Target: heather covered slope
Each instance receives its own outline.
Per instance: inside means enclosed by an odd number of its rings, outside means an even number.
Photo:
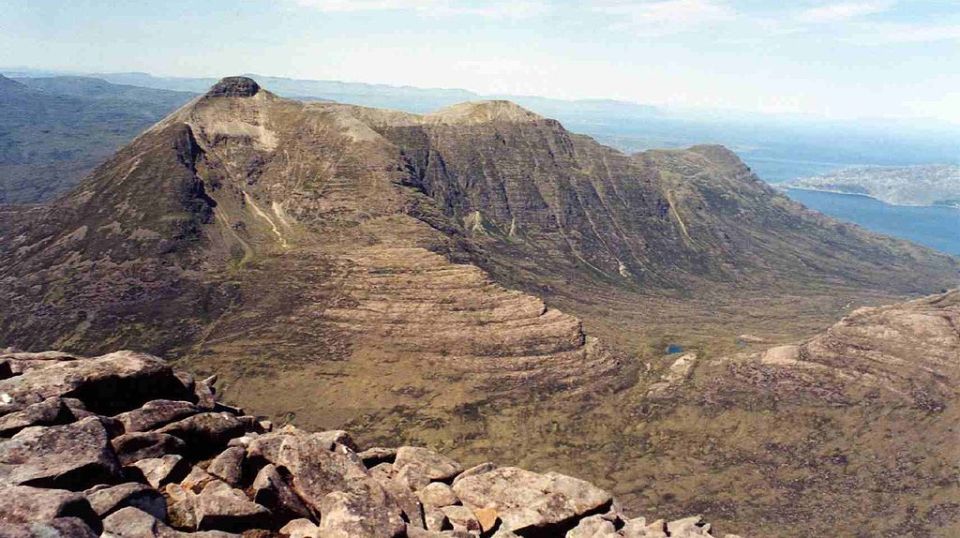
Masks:
[[[316,429],[355,425],[366,441],[404,440],[444,448],[472,462],[493,455],[536,468],[580,466],[597,482],[622,464],[616,485],[632,502],[656,504],[681,497],[683,513],[697,511],[704,492],[725,488],[754,467],[756,447],[769,415],[757,404],[773,397],[764,385],[743,393],[743,409],[717,427],[717,465],[698,475],[701,430],[717,409],[694,412],[683,402],[700,398],[680,374],[670,398],[648,399],[647,390],[667,377],[676,357],[661,357],[661,339],[678,336],[704,359],[716,357],[739,333],[752,332],[776,341],[811,335],[849,306],[956,284],[957,260],[903,242],[876,236],[806,211],[764,186],[728,151],[714,147],[626,156],[506,102],[474,103],[423,116],[326,103],[303,103],[281,99],[245,79],[227,79],[137,138],[69,194],[46,207],[0,207],[0,257],[0,339],[25,349],[59,348],[96,354],[125,346],[161,353],[198,372],[219,372],[226,397],[266,415]],[[760,500],[738,518],[750,488],[743,486],[729,504],[706,504],[701,511],[747,524],[770,520],[784,508],[776,499]],[[810,436],[820,426],[814,399],[808,420],[791,422],[791,435]],[[651,489],[644,461],[673,476]],[[817,518],[819,507],[807,507],[797,517]],[[735,434],[740,422],[751,432],[745,439]],[[688,371],[701,372],[699,358]]]

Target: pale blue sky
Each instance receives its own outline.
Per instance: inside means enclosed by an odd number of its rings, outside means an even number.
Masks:
[[[160,0],[148,2],[93,0],[0,0],[0,67],[22,66],[79,71],[144,71],[159,75],[214,76],[244,72],[288,77],[463,88],[485,93],[531,94],[565,98],[608,97],[653,104],[808,114],[840,118],[869,117],[931,117],[960,123],[960,0],[800,0],[780,2],[753,0],[607,0],[588,2],[537,0],[490,1],[428,0]]]

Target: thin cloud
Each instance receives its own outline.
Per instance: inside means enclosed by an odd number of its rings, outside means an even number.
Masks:
[[[544,0],[502,0],[481,2],[450,0],[290,0],[293,5],[324,12],[340,13],[390,11],[412,11],[420,15],[440,17],[457,16],[474,16],[488,18],[524,19],[542,15],[550,11],[550,5]]]
[[[960,41],[960,24],[915,24],[893,23],[879,23],[877,24],[858,24],[845,36],[844,40],[857,45],[874,46],[897,44],[942,42],[947,41]]]
[[[893,6],[894,2],[890,0],[875,0],[871,1],[847,2],[836,2],[805,10],[800,15],[800,20],[807,22],[824,23],[840,22],[860,17],[886,12]]]
[[[633,30],[649,34],[666,34],[687,31],[708,25],[735,19],[736,12],[724,2],[716,0],[657,0],[655,1],[614,1],[602,2],[592,7],[593,11],[616,18],[615,27]]]

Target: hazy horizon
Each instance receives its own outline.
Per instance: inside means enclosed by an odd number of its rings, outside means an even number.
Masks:
[[[960,122],[960,94],[946,89],[960,87],[960,74],[942,67],[960,64],[960,8],[943,1],[906,2],[893,0],[801,1],[786,7],[750,0],[683,0],[574,2],[538,0],[480,2],[447,0],[254,0],[237,5],[218,0],[204,4],[203,10],[179,0],[158,5],[132,5],[87,1],[61,5],[55,2],[8,0],[0,27],[0,47],[8,51],[7,65],[82,73],[140,72],[172,77],[214,77],[242,73],[310,80],[330,80],[423,88],[462,89],[484,95],[511,94],[566,99],[610,99],[673,108],[806,116],[830,119],[933,119],[954,124]]]

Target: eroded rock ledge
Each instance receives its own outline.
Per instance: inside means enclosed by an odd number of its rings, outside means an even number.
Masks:
[[[697,516],[670,522],[628,518],[609,493],[585,481],[554,473],[539,473],[487,463],[469,468],[429,449],[414,447],[359,449],[344,431],[307,432],[289,425],[275,430],[271,424],[215,400],[213,379],[199,381],[152,356],[125,350],[90,359],[57,352],[25,353],[0,351],[0,536],[123,537],[178,537],[182,536],[399,537],[486,536],[509,537],[678,537],[711,536],[710,527]]]

